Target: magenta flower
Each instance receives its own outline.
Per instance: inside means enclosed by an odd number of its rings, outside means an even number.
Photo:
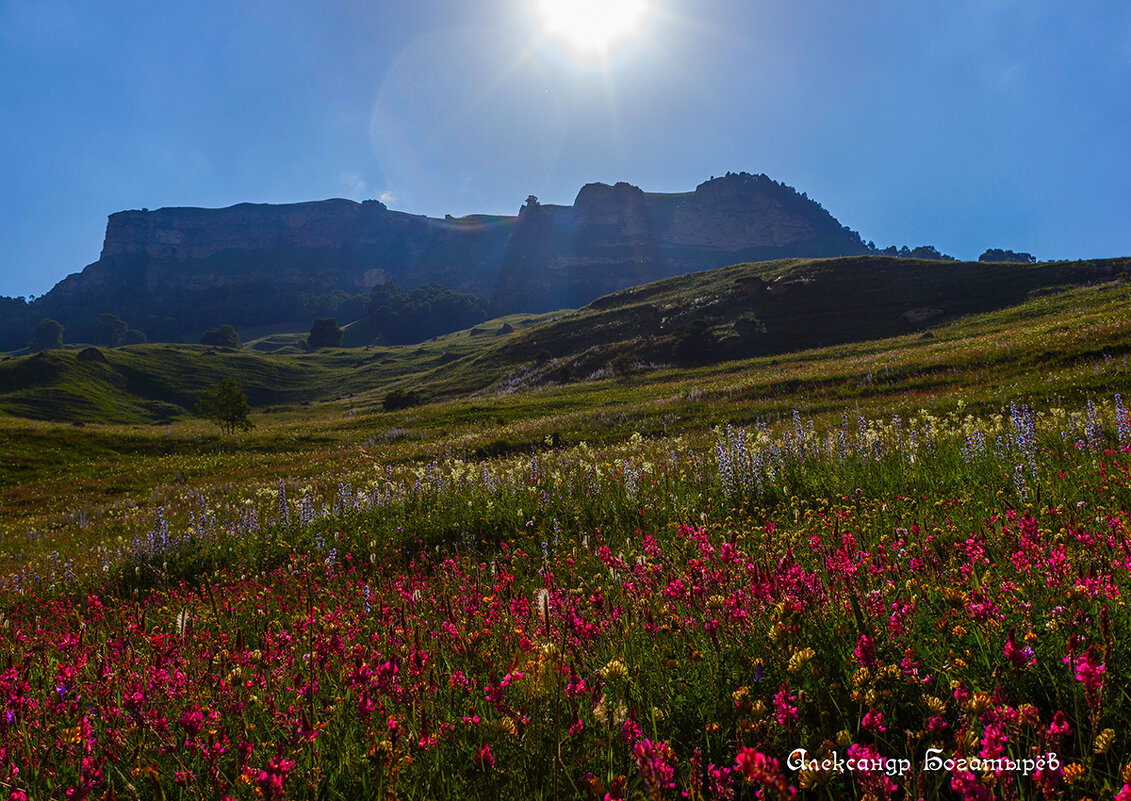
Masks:
[[[663,742],[654,742],[644,737],[633,746],[633,755],[645,784],[650,798],[659,799],[664,797],[664,791],[675,788],[675,771],[676,757],[670,746]]]
[[[758,793],[759,797],[766,797],[767,791],[780,799],[793,799],[796,795],[796,787],[790,786],[781,771],[778,761],[750,747],[741,747],[736,757],[736,770],[742,774],[746,782],[759,788]]]
[[[867,635],[861,635],[858,640],[857,646],[852,652],[862,666],[870,669],[876,666],[875,647],[875,640]]]
[[[180,718],[180,723],[187,733],[190,738],[196,736],[203,727],[203,714],[199,703],[194,703],[191,708],[186,709]]]
[[[1006,639],[1004,647],[1004,652],[1007,659],[1014,668],[1018,670],[1022,670],[1035,664],[1036,663],[1035,654],[1033,650],[1027,646],[1022,647],[1015,641],[1015,628],[1011,628]]]
[[[796,697],[789,693],[788,688],[783,684],[781,688],[774,698],[775,715],[779,724],[785,726],[792,725],[798,721],[798,708],[792,704],[796,701]]]
[[[886,727],[883,724],[883,717],[882,713],[876,710],[869,710],[865,715],[862,721],[863,727],[869,731],[875,733],[886,731]]]

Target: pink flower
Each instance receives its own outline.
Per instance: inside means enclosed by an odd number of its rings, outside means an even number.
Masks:
[[[736,757],[736,770],[742,774],[747,784],[759,786],[759,797],[764,797],[767,790],[780,799],[793,799],[796,795],[796,788],[788,785],[777,760],[766,756],[765,754],[748,747],[741,747]]]
[[[485,768],[495,766],[495,759],[489,745],[485,743],[479,748],[476,759],[479,765]]]
[[[862,721],[864,728],[874,733],[886,731],[886,727],[883,724],[883,717],[882,713],[876,710],[869,710],[865,715]]]
[[[867,635],[860,635],[857,645],[853,652],[859,663],[864,667],[871,668],[876,665],[875,648],[875,640]]]
[[[798,708],[792,704],[796,699],[788,690],[787,686],[783,685],[774,698],[775,715],[779,724],[784,726],[791,725],[797,722],[798,718]]]
[[[295,763],[285,759],[281,756],[277,756],[269,761],[267,769],[259,772],[256,783],[266,801],[272,801],[284,799],[283,785],[290,771],[294,767]]]
[[[670,746],[663,742],[655,742],[643,737],[633,746],[633,755],[650,797],[655,799],[663,798],[664,791],[675,788],[675,771],[676,757]]]
[[[194,737],[199,733],[203,726],[203,714],[199,703],[194,703],[192,707],[184,711],[180,718],[180,723],[187,733],[189,737]]]
[[[1015,639],[1015,628],[1011,628],[1008,634],[1004,647],[1004,652],[1007,659],[1014,668],[1018,670],[1022,670],[1035,664],[1036,662],[1034,651],[1027,646],[1023,647],[1019,646]]]

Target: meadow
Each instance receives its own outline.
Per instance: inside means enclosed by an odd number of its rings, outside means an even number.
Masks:
[[[160,425],[74,425],[3,418],[0,521],[0,782],[11,800],[30,798],[1095,798],[1131,798],[1129,589],[1131,469],[1129,289],[1112,284],[1063,292],[912,336],[685,370],[666,368],[557,386],[494,385],[492,390],[386,414],[364,393],[256,413],[254,431],[224,438],[199,420]]]

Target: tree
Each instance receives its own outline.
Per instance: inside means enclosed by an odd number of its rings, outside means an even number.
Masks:
[[[242,344],[238,333],[235,327],[229,324],[226,324],[218,328],[212,328],[205,332],[200,341],[201,345],[206,345],[220,347],[239,348]]]
[[[94,336],[95,344],[112,347],[120,345],[128,329],[127,323],[117,316],[110,313],[102,313],[99,317]]]
[[[342,331],[338,326],[335,318],[317,318],[313,324],[307,341],[310,348],[340,347],[342,342]]]
[[[238,379],[229,378],[199,395],[195,405],[196,416],[215,422],[224,433],[233,433],[237,428],[248,431],[253,425],[249,418],[251,408]]]
[[[678,363],[686,365],[707,364],[716,358],[718,350],[718,341],[705,320],[698,314],[694,314],[681,324],[675,333],[673,349],[673,356]]]
[[[1033,263],[1037,261],[1035,257],[1028,253],[1022,252],[1018,253],[1011,250],[993,249],[988,249],[979,257],[978,261],[987,263],[996,262]]]
[[[120,341],[121,345],[133,345],[146,343],[148,340],[146,334],[141,330],[133,328],[128,328],[123,335]]]
[[[43,319],[34,330],[29,345],[32,350],[39,351],[54,348],[62,348],[64,328],[62,324],[52,319]]]

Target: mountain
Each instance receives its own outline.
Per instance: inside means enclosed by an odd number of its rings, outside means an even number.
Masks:
[[[195,339],[204,329],[227,323],[244,328],[292,323],[308,325],[313,317],[338,313],[343,322],[360,315],[360,296],[382,281],[394,281],[405,290],[431,282],[488,298],[498,313],[577,307],[607,293],[659,279],[739,262],[790,257],[846,256],[867,253],[870,248],[813,200],[765,176],[739,173],[709,180],[691,192],[675,194],[646,193],[628,183],[585,185],[571,206],[541,204],[532,195],[515,217],[478,215],[442,220],[392,211],[378,201],[329,200],[286,205],[242,204],[222,209],[174,208],[120,212],[110,215],[100,260],[68,277],[26,309],[26,329],[43,318],[57,319],[67,327],[67,341],[90,341],[100,313],[114,313],[155,340]],[[7,341],[1,347],[18,347],[25,343]]]

